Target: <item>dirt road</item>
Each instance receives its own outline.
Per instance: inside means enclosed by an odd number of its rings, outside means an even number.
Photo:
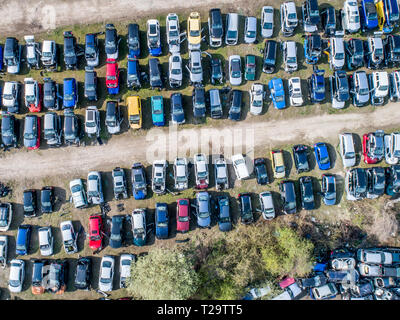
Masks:
[[[170,147],[168,143],[169,139],[159,139],[157,143],[146,141],[146,136],[134,136],[130,132],[111,138],[108,143],[101,146],[71,147],[33,151],[19,150],[14,153],[5,153],[0,159],[0,176],[5,180],[29,179],[66,174],[71,175],[86,175],[89,170],[108,170],[118,165],[128,167],[135,161],[141,161],[146,162],[146,154],[150,148],[158,149],[158,152],[168,151]],[[237,130],[254,129],[254,146],[258,148],[265,147],[267,156],[268,149],[272,147],[297,142],[314,143],[320,140],[325,141],[331,141],[336,146],[338,133],[346,131],[351,132],[367,132],[371,130],[395,128],[399,125],[394,117],[399,107],[398,103],[390,103],[369,114],[350,113],[305,117],[306,118],[266,122],[253,122],[247,120],[229,128]],[[194,142],[190,133],[199,133],[198,129],[179,129],[178,134],[188,139],[192,151],[197,152]],[[243,139],[242,143],[235,141],[237,146],[245,145],[247,140]],[[174,144],[178,144],[181,151],[183,144],[172,140]],[[155,133],[157,129],[150,129],[149,133]],[[164,131],[168,134],[168,130]]]
[[[123,20],[128,19],[134,21],[136,18],[145,16],[149,14],[155,15],[160,12],[165,12],[169,10],[174,10],[194,8],[200,9],[232,4],[233,0],[204,0],[200,1],[194,0],[188,0],[184,1],[176,0],[147,0],[143,1],[137,0],[53,0],[33,0],[29,1],[21,0],[10,0],[0,2],[0,15],[2,18],[0,25],[0,34],[4,36],[12,34],[17,34],[36,33],[62,26],[75,24],[84,22],[88,24],[98,22]],[[235,8],[241,11],[241,5],[244,11],[248,6],[247,1],[241,0],[235,0]],[[257,0],[253,2],[260,2],[260,9],[262,5],[260,1]]]

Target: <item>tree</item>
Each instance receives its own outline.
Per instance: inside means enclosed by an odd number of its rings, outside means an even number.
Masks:
[[[195,271],[192,259],[185,254],[176,250],[155,248],[149,252],[146,256],[142,257],[132,266],[127,288],[128,292],[135,297],[147,300],[182,300],[190,298],[197,290],[199,281],[198,276]]]

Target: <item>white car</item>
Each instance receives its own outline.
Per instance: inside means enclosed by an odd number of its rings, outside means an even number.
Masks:
[[[101,176],[99,172],[95,171],[92,171],[88,173],[87,182],[87,195],[88,203],[96,204],[100,204],[104,202],[104,198],[102,188]]]
[[[267,287],[255,288],[250,289],[247,295],[251,297],[251,299],[259,299],[264,296],[270,293],[271,291],[271,289],[268,285]]]
[[[194,170],[195,174],[196,186],[198,188],[207,188],[209,183],[209,175],[207,158],[204,153],[194,154]]]
[[[388,95],[389,91],[389,80],[388,73],[385,71],[375,71],[370,74],[369,75],[369,80],[371,92],[371,101],[373,105],[382,105],[384,102],[385,97]]]
[[[233,155],[231,159],[236,176],[238,180],[246,179],[250,177],[251,173],[248,168],[246,164],[246,161],[242,154],[235,154],[237,155]]]
[[[60,223],[60,228],[62,237],[63,245],[65,252],[68,254],[76,253],[78,251],[77,244],[77,237],[76,235],[71,221],[64,221]]]
[[[175,13],[169,13],[166,18],[166,25],[167,41],[169,48],[169,52],[172,54],[179,53],[180,51],[180,32],[179,19],[177,14]]]
[[[166,191],[166,172],[168,165],[167,161],[165,160],[156,160],[153,162],[152,171],[152,188],[153,192],[159,195],[164,194]]]
[[[295,29],[298,25],[298,21],[296,9],[296,5],[294,1],[288,1],[281,4],[280,8],[281,30],[282,34],[286,37],[291,36],[294,34]]]
[[[361,26],[360,23],[360,16],[358,8],[358,5],[356,0],[345,0],[344,5],[342,12],[342,22],[343,28],[346,32],[351,33],[355,33],[359,31]]]
[[[293,106],[302,106],[304,102],[302,93],[300,77],[293,77],[288,80],[289,97],[290,105]]]
[[[8,112],[14,113],[18,113],[19,111],[19,104],[18,97],[19,99],[20,86],[18,82],[14,81],[9,81],[4,83],[4,85],[2,97],[2,106],[6,108]]]
[[[137,208],[139,209],[134,209],[131,216],[132,226],[133,240],[133,244],[137,246],[141,246],[145,245],[146,241],[147,232],[146,213],[146,209],[144,208]]]
[[[18,293],[22,291],[23,284],[25,276],[25,263],[23,260],[19,259],[12,259],[10,263],[10,272],[9,276],[8,287],[9,291],[14,293]]]
[[[87,202],[86,195],[83,184],[81,179],[75,179],[69,182],[71,183],[69,184],[73,202],[76,209],[77,208],[82,208],[87,206]]]
[[[354,166],[356,162],[356,157],[354,143],[353,137],[352,133],[344,133],[339,135],[340,150],[340,154],[342,158],[343,165],[345,168]]]
[[[233,86],[237,86],[241,85],[242,81],[241,61],[241,59],[239,55],[232,55],[230,56],[229,57],[229,80],[231,85]]]
[[[282,44],[282,49],[284,64],[284,69],[285,71],[290,73],[296,71],[297,71],[298,67],[297,58],[297,46],[295,41],[284,41]]]
[[[179,157],[175,159],[173,168],[174,170],[174,185],[175,189],[180,190],[184,190],[188,188],[188,177],[189,179],[188,166],[187,159],[185,158],[179,158]]]
[[[203,73],[202,62],[201,51],[199,50],[191,50],[189,56],[189,63],[186,67],[190,74],[190,83],[191,85],[196,84],[201,84],[203,80]]]
[[[169,84],[171,88],[179,88],[182,84],[182,59],[179,53],[173,53],[169,58]]]
[[[96,106],[90,106],[86,108],[85,123],[85,130],[86,134],[90,137],[94,135],[99,138],[100,132],[100,114]]]
[[[248,17],[247,16],[245,22],[244,35],[244,42],[248,44],[251,44],[255,42],[257,35],[257,18],[252,16]]]
[[[344,42],[343,37],[331,37],[329,41],[329,45],[330,51],[329,56],[330,68],[333,70],[338,70],[342,69],[345,63],[345,53]]]
[[[259,194],[259,201],[263,218],[266,220],[270,220],[276,217],[275,209],[271,192],[267,191],[266,191]]]
[[[5,268],[7,263],[8,251],[8,236],[4,235],[1,235],[0,238],[0,263],[3,264],[3,268]]]
[[[11,224],[13,213],[12,203],[8,203],[2,202],[4,203],[0,203],[0,231],[8,231]]]
[[[25,101],[25,105],[28,109],[31,105],[38,106],[39,106],[40,97],[39,90],[39,86],[37,81],[32,78],[24,78],[24,90],[25,94],[24,95]]]
[[[389,134],[391,135],[385,134],[384,138],[385,152],[385,159],[386,163],[393,165],[398,163],[400,156],[400,133],[397,132],[393,133]]]
[[[46,68],[53,68],[51,67],[57,68],[57,46],[55,41],[53,40],[44,40],[42,44],[41,61],[45,69]]]
[[[229,189],[229,178],[227,164],[224,158],[219,158],[215,160],[214,167],[215,170],[214,175],[215,179],[215,183],[217,190]]]
[[[43,227],[39,228],[38,232],[39,238],[39,244],[40,252],[42,256],[49,256],[53,254],[53,246],[54,240],[50,226],[46,226],[48,227]]]
[[[121,254],[120,259],[120,288],[125,288],[126,286],[126,280],[129,279],[132,262],[136,262],[136,256],[132,254]]]
[[[265,6],[262,8],[261,15],[261,36],[264,38],[271,38],[273,34],[274,26],[274,8],[271,6]]]
[[[100,267],[99,283],[98,284],[99,289],[104,292],[111,291],[113,290],[113,283],[114,271],[115,259],[111,256],[103,256]]]
[[[273,298],[272,300],[293,300],[297,297],[302,293],[302,289],[299,286],[297,282],[295,282],[284,289],[286,290],[281,294]]]
[[[259,83],[253,83],[249,92],[250,100],[250,113],[254,115],[258,115],[262,113],[263,105],[263,104],[265,93],[263,84]]]
[[[319,300],[323,299],[327,299],[332,298],[338,294],[338,292],[334,283],[328,283],[322,286],[312,288],[312,293],[315,298],[315,299]]]

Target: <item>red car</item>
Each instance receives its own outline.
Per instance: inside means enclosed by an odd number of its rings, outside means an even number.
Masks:
[[[181,232],[184,233],[189,231],[190,219],[190,204],[189,199],[178,199],[177,202],[177,218],[176,216],[177,224],[177,232]]]
[[[93,250],[100,250],[102,249],[103,229],[103,223],[101,215],[91,215],[89,219],[89,247]]]
[[[377,130],[376,132],[372,132],[363,135],[363,140],[362,144],[363,146],[363,150],[364,162],[368,164],[374,164],[382,160],[384,156],[384,130]]]
[[[109,94],[118,94],[119,92],[119,80],[120,70],[119,70],[117,61],[114,59],[107,59],[106,62],[106,86],[108,90]]]

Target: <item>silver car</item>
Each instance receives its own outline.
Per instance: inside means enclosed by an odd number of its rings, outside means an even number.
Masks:
[[[90,106],[86,108],[85,125],[85,131],[90,138],[92,135],[96,135],[96,137],[99,137],[100,133],[100,114],[96,106]]]
[[[268,38],[272,37],[274,28],[274,8],[271,6],[265,6],[262,8],[261,15],[261,36],[264,38]]]
[[[171,88],[179,88],[182,84],[182,59],[179,53],[175,53],[170,56],[169,61],[169,84]]]
[[[248,44],[254,43],[256,39],[257,35],[257,18],[252,16],[250,17],[246,17],[245,23],[244,34],[244,42]]]
[[[193,85],[197,84],[201,84],[203,80],[203,73],[202,62],[201,51],[199,50],[194,50],[190,51],[189,59],[189,63],[186,67],[188,70],[190,74],[190,84]]]
[[[271,192],[267,191],[266,191],[259,194],[259,199],[261,210],[262,215],[265,220],[270,220],[274,218],[275,218],[276,212],[275,214],[275,209]]]
[[[39,228],[38,232],[39,240],[39,244],[40,252],[42,256],[49,256],[53,254],[53,246],[54,240],[50,226],[46,226],[48,227],[43,227]]]
[[[298,67],[297,60],[297,46],[295,41],[284,41],[282,44],[282,50],[283,54],[284,66],[285,71],[290,73],[296,71],[297,71]]]
[[[179,157],[175,159],[173,168],[174,170],[174,185],[175,189],[180,190],[184,190],[188,188],[188,178],[189,180],[188,166],[186,158],[179,158]]]
[[[99,281],[98,286],[100,290],[105,292],[113,290],[113,286],[114,270],[115,261],[114,257],[110,256],[104,256],[101,261],[100,270]]]
[[[87,197],[88,203],[96,204],[100,204],[104,202],[104,198],[102,188],[101,177],[100,173],[96,171],[93,171],[88,173],[87,182]]]
[[[229,57],[229,80],[231,85],[233,86],[237,86],[241,85],[242,81],[241,61],[241,59],[239,55],[232,55],[230,56]]]

